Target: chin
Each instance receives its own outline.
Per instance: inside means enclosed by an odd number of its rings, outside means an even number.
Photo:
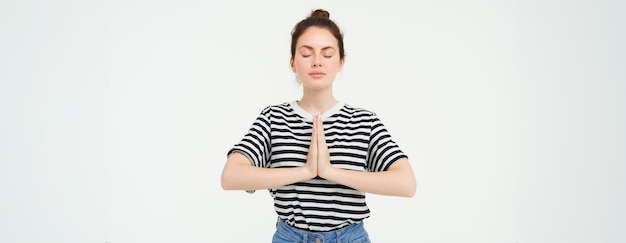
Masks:
[[[325,89],[332,87],[332,82],[327,81],[315,80],[317,81],[312,81],[302,82],[302,84],[305,88],[312,89],[316,90]]]

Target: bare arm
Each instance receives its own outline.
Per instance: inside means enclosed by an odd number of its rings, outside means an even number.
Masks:
[[[384,195],[408,197],[413,197],[416,190],[416,180],[412,169],[407,158],[402,158],[391,165],[387,171],[379,172],[365,172],[348,170],[332,167],[332,166],[325,170],[324,174],[320,174],[321,177],[334,182],[345,185],[360,191],[377,194]]]
[[[221,185],[224,190],[255,190],[273,188],[293,183],[310,179],[316,176],[316,172],[308,167],[307,166],[290,168],[262,168],[253,166],[248,158],[241,153],[235,152],[229,156],[223,169],[221,177]]]
[[[341,169],[332,166],[330,162],[330,157],[327,146],[322,122],[316,117],[314,124],[314,138],[317,142],[319,158],[317,172],[320,177],[337,183],[342,184],[363,192],[385,195],[409,197],[413,197],[416,190],[416,180],[408,159],[402,158],[394,162],[386,171],[378,172],[365,172]]]
[[[288,168],[262,168],[254,166],[247,157],[240,153],[233,153],[229,156],[222,172],[221,182],[223,190],[253,190],[273,188],[313,178],[318,175],[325,179],[348,186],[360,191],[376,194],[409,197],[414,196],[416,188],[416,180],[408,159],[402,158],[392,164],[387,171],[379,172],[364,172],[348,170],[333,167],[330,163],[330,158],[321,121],[318,116],[315,116],[314,126],[306,164],[302,167]]]
[[[232,153],[229,155],[222,172],[221,181],[222,188],[225,190],[253,190],[274,188],[294,183],[311,179],[317,176],[317,160],[318,158],[317,137],[313,135],[307,156],[307,160],[304,166],[289,168],[263,168],[254,166],[246,156],[238,152]]]

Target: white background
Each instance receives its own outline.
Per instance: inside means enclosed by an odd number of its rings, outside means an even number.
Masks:
[[[416,196],[411,199],[368,195],[372,215],[365,223],[373,242],[476,242],[485,243],[624,242],[626,221],[626,128],[626,1],[223,1],[32,1],[2,0],[0,10],[0,242],[162,243],[177,242],[271,242],[275,220],[271,198],[265,190],[252,195],[237,191],[222,191],[219,181],[227,150],[242,137],[264,106],[300,98],[300,90],[288,65],[291,28],[315,8],[326,8],[345,33],[346,64],[335,85],[336,97],[350,104],[376,111],[410,159],[419,182]]]

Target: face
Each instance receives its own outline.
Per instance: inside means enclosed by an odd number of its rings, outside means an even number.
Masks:
[[[297,39],[295,55],[291,60],[291,67],[293,71],[297,76],[304,88],[318,90],[331,88],[337,73],[342,69],[344,60],[340,58],[337,39],[326,28],[310,27]]]

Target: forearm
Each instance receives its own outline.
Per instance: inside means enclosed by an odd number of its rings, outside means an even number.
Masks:
[[[322,177],[326,179],[364,192],[383,195],[407,197],[411,197],[415,194],[416,186],[416,181],[412,170],[408,164],[408,161],[403,159],[394,163],[389,170],[381,172],[364,172],[334,168],[327,171]]]
[[[226,164],[222,173],[221,182],[223,190],[254,190],[274,188],[293,183],[310,179],[315,176],[304,167],[284,168],[263,168],[252,166],[246,158],[240,154],[234,153]]]

